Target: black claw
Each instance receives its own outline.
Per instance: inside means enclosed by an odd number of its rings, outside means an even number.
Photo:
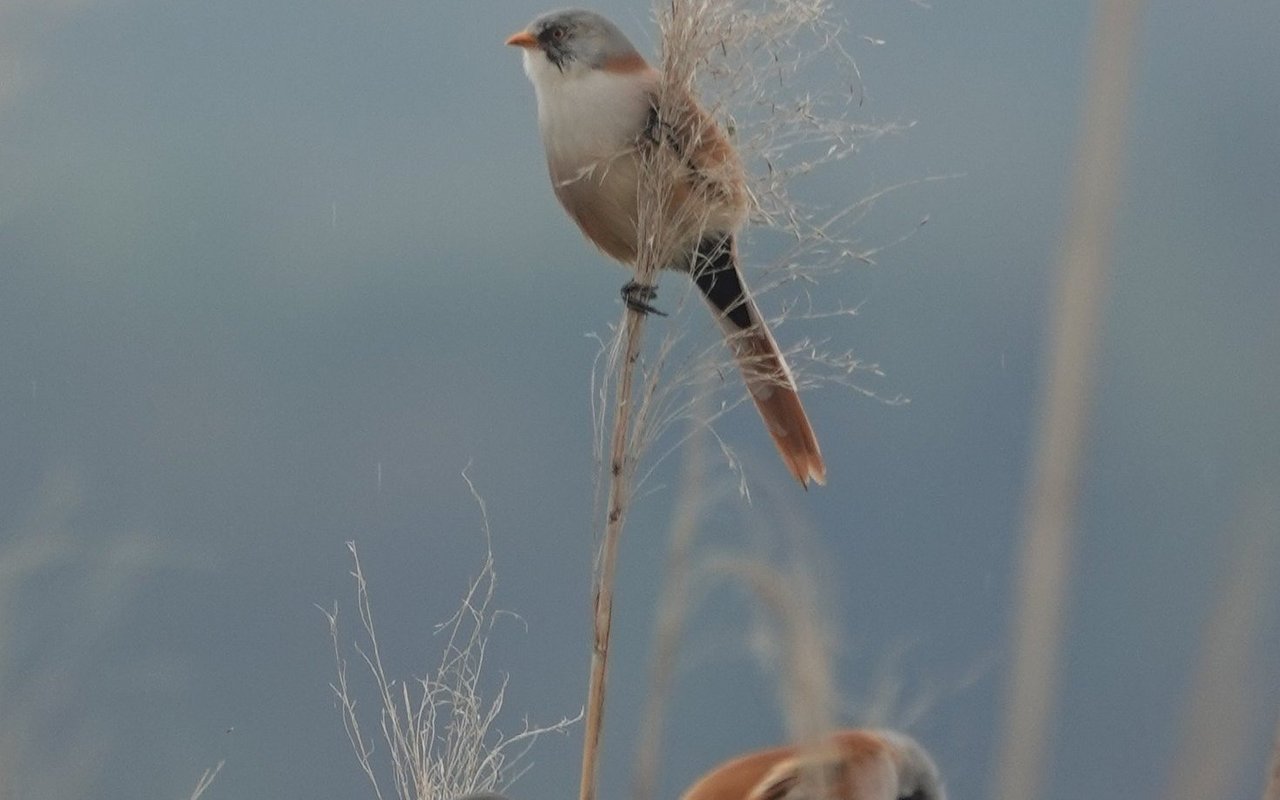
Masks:
[[[647,302],[656,298],[657,292],[655,287],[639,283],[635,281],[629,281],[621,288],[621,294],[623,301],[628,308],[642,314],[654,314],[664,317],[668,315]]]

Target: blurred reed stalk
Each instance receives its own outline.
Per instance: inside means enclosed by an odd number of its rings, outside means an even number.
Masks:
[[[695,397],[696,409],[691,422],[691,432],[685,443],[686,451],[668,541],[668,548],[655,621],[653,652],[648,689],[633,770],[633,800],[653,800],[658,779],[662,737],[668,702],[672,693],[685,622],[690,604],[690,586],[693,569],[693,546],[705,500],[703,490],[708,479],[702,418],[707,396],[703,393]]]
[[[753,558],[725,557],[712,561],[708,572],[723,574],[747,588],[771,620],[776,640],[773,644],[779,657],[778,672],[779,704],[784,713],[788,738],[805,756],[799,760],[798,785],[787,793],[791,797],[833,800],[840,796],[837,785],[840,773],[829,768],[833,756],[831,734],[835,729],[834,711],[840,706],[831,670],[833,663],[829,632],[824,627],[817,603],[817,582],[811,570],[798,563],[785,570]]]
[[[1259,482],[1246,496],[1234,525],[1223,536],[1225,556],[1218,595],[1204,624],[1199,659],[1187,703],[1178,747],[1164,795],[1168,800],[1196,800],[1237,795],[1241,781],[1243,763],[1256,705],[1249,700],[1256,683],[1250,667],[1256,642],[1265,625],[1269,585],[1280,548],[1274,527],[1280,516],[1280,506],[1273,496],[1273,482]]]
[[[817,582],[810,571],[801,566],[784,571],[757,559],[724,557],[712,562],[709,571],[722,573],[746,587],[773,619],[778,638],[778,651],[782,656],[780,685],[781,705],[785,713],[789,739],[802,747],[822,750],[835,726],[833,712],[839,705],[831,670],[832,660],[828,633],[823,627],[817,601]],[[800,791],[799,796],[830,797],[825,791],[810,795]],[[831,775],[817,775],[819,781],[831,780]]]
[[[1036,451],[1035,473],[1024,520],[1025,534],[1019,568],[1014,633],[1014,663],[1004,702],[1003,742],[998,753],[995,796],[1001,800],[1022,800],[1039,796],[1057,688],[1064,610],[1066,606],[1072,533],[1095,370],[1095,360],[1116,209],[1121,197],[1124,147],[1135,44],[1140,23],[1141,0],[1099,0],[1095,3],[1092,39],[1068,217],[1053,303],[1054,317],[1048,343],[1049,356]]]
[[[1269,765],[1266,785],[1261,800],[1280,800],[1280,723],[1278,722]]]

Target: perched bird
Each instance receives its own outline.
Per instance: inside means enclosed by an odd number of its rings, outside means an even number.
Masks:
[[[738,363],[751,396],[790,473],[807,489],[809,481],[825,484],[825,467],[819,446],[782,353],[745,286],[738,264],[736,237],[747,217],[750,199],[741,162],[728,137],[687,91],[662,87],[662,78],[612,22],[589,10],[562,10],[544,14],[505,42],[523,49],[523,66],[537,93],[538,119],[554,193],[587,238],[608,255],[634,268],[641,253],[640,213],[645,203],[657,203],[661,223],[656,234],[659,266],[689,273],[715,313]],[[659,198],[648,197],[641,167],[656,148],[668,148],[678,165]],[[651,312],[656,289],[630,281],[623,288],[624,301],[638,311]]]
[[[684,794],[680,800],[945,800],[945,792],[936,767],[922,747],[906,735],[886,730],[844,730],[834,734],[823,747],[806,749],[789,746],[753,752],[724,762],[700,778]]]

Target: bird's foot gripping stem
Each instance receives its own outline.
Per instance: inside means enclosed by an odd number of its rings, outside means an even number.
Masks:
[[[642,314],[654,314],[664,317],[668,315],[651,305],[649,301],[656,299],[657,293],[655,286],[642,284],[635,281],[629,281],[621,288],[621,295],[624,303],[629,309]]]

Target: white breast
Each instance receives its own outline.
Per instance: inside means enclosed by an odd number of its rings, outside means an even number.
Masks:
[[[539,120],[551,181],[558,199],[589,240],[613,258],[631,264],[637,253],[637,201],[639,182],[637,139],[642,133],[649,111],[649,88],[656,79],[656,73],[617,74],[570,63],[562,73],[539,52],[525,52],[525,67],[537,93]]]
[[[647,88],[650,83],[637,74],[619,74],[588,68],[582,65],[569,65],[563,73],[537,51],[525,51],[525,68],[536,90],[540,131],[553,173],[586,168],[603,158],[608,158],[632,147],[647,118],[649,106]]]

